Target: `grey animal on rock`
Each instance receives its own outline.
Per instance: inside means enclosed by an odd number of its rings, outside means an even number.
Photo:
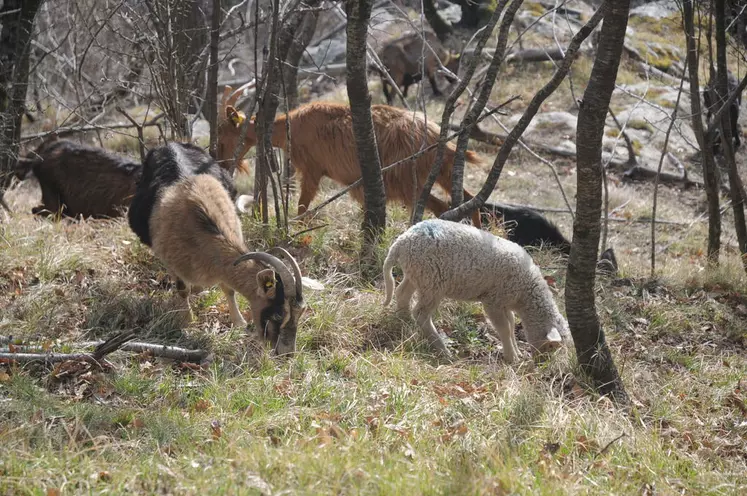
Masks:
[[[409,86],[422,80],[423,72],[429,81],[435,96],[441,96],[442,94],[438,87],[435,76],[439,69],[439,62],[450,71],[456,74],[459,68],[460,58],[458,53],[452,53],[444,47],[433,32],[427,30],[424,34],[426,46],[424,46],[422,33],[407,33],[400,37],[387,42],[378,55],[382,63],[394,82],[403,89],[403,95],[406,99]],[[371,64],[368,69],[379,74],[382,82],[382,89],[388,104],[392,105],[396,92],[390,92],[389,83],[382,71],[376,65]],[[457,80],[445,73],[445,78],[451,83]]]
[[[542,354],[557,349],[570,340],[568,324],[557,308],[547,283],[527,252],[517,244],[474,227],[438,219],[432,219],[418,223],[399,236],[391,246],[384,264],[384,275],[386,292],[385,307],[391,302],[395,283],[391,272],[394,266],[399,264],[405,276],[396,290],[396,308],[398,313],[409,312],[411,299],[416,292],[418,300],[411,312],[427,340],[441,353],[449,355],[446,344],[433,324],[432,315],[443,298],[482,302],[487,315],[503,345],[504,358],[507,363],[513,363],[520,354],[514,333],[514,312],[521,318],[525,332],[533,353]]]

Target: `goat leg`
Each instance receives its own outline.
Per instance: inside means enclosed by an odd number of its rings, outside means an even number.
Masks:
[[[235,291],[231,288],[225,285],[221,284],[221,288],[226,296],[229,309],[229,314],[232,322],[235,327],[246,327],[247,323],[241,314],[238,307],[236,299],[236,295]]]

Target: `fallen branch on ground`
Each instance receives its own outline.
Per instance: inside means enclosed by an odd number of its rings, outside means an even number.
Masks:
[[[501,133],[496,133],[483,130],[479,126],[475,126],[470,136],[471,139],[495,146],[500,146],[508,135]],[[527,146],[540,151],[554,155],[567,158],[576,158],[575,151],[534,142],[522,140]],[[627,160],[617,159],[613,158],[609,163],[613,165],[627,165]],[[455,130],[459,128],[453,123],[449,129]],[[603,152],[603,157],[610,155]]]
[[[564,52],[558,47],[548,49],[540,48],[533,48],[518,50],[508,54],[505,59],[506,63],[535,62],[542,62],[562,60],[564,57]]]
[[[105,341],[96,341],[71,344],[79,348],[96,347],[92,353],[22,353],[23,349],[34,349],[28,346],[18,345],[13,347],[13,352],[0,352],[0,362],[7,361],[15,361],[21,363],[27,363],[35,361],[43,361],[52,363],[70,360],[79,360],[91,362],[97,362],[105,356],[116,350],[138,353],[146,353],[155,357],[169,359],[182,362],[200,363],[210,355],[208,351],[196,349],[187,349],[179,347],[150,343],[128,341],[136,336],[133,331],[127,331],[116,335]],[[10,338],[0,335],[0,343],[6,344],[10,342]]]
[[[179,347],[158,344],[141,342],[130,342],[125,344],[121,347],[121,351],[125,351],[137,353],[146,353],[155,357],[169,359],[184,362],[188,362],[199,363],[205,359],[209,354],[207,350],[193,349],[187,349]],[[100,344],[100,342],[93,342],[89,343],[83,343],[88,346],[92,346]]]
[[[92,353],[57,354],[51,353],[0,353],[0,363],[7,362],[29,363],[39,361],[47,363],[54,363],[63,362],[71,360],[76,361],[84,361],[98,364],[105,356],[122,347],[123,344],[135,337],[134,331],[130,330],[118,333],[105,341],[98,342],[95,349]]]
[[[686,174],[682,176],[670,173],[661,172],[658,179],[660,183],[679,185],[686,189],[694,186],[703,187],[703,183],[698,181],[694,181],[688,178]],[[634,166],[623,173],[623,179],[632,181],[639,180],[656,180],[657,174],[657,170],[642,166]]]

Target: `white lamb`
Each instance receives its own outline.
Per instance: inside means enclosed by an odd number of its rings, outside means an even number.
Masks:
[[[386,297],[384,307],[391,302],[395,282],[392,273],[393,265],[400,265],[405,275],[396,292],[397,312],[409,312],[411,297],[418,291],[418,300],[413,310],[413,315],[428,341],[445,355],[449,354],[446,344],[432,323],[432,315],[443,298],[481,302],[503,345],[506,363],[514,363],[519,353],[514,333],[514,311],[521,319],[529,342],[535,354],[549,352],[560,347],[571,338],[568,325],[556,306],[549,288],[539,269],[525,250],[517,244],[468,225],[436,219],[419,222],[399,236],[390,248],[384,266]]]

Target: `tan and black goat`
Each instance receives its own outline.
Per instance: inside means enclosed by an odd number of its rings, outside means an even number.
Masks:
[[[177,287],[181,296],[188,297],[191,287],[219,285],[227,297],[231,321],[236,326],[245,326],[246,322],[240,312],[236,300],[236,292],[242,294],[250,303],[255,328],[259,338],[270,342],[276,354],[294,353],[298,321],[305,309],[302,290],[303,281],[298,264],[285,250],[278,248],[265,252],[247,252],[236,208],[222,179],[228,174],[199,148],[187,144],[171,143],[149,152],[144,165],[143,179],[140,183],[129,214],[131,227],[145,241],[141,233],[147,227],[148,241],[154,253],[177,279]],[[275,254],[279,254],[290,263],[292,271]]]

